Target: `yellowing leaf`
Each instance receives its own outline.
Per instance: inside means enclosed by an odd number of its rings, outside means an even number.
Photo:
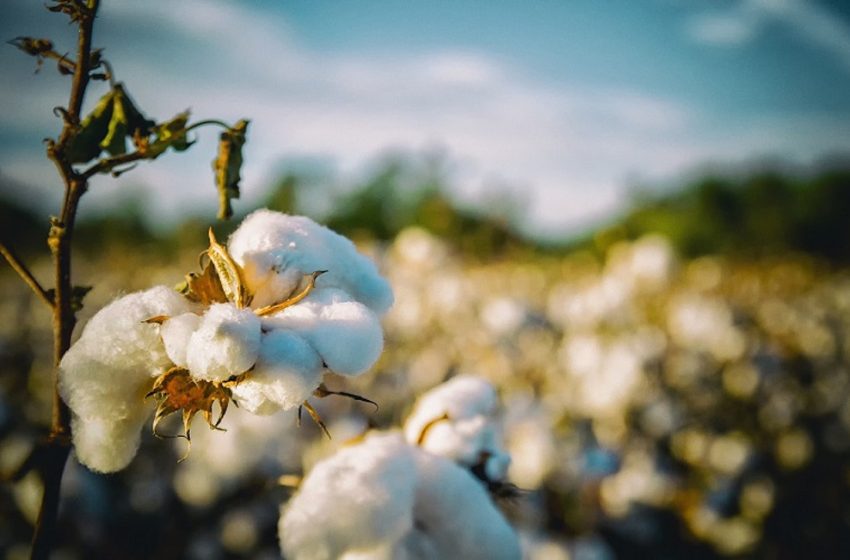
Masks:
[[[249,302],[249,295],[242,276],[241,267],[235,263],[226,248],[218,243],[213,232],[212,227],[209,230],[209,237],[210,245],[207,254],[217,273],[220,284],[228,300],[233,303],[239,308],[245,307]]]
[[[219,210],[218,215],[219,219],[228,219],[232,214],[231,199],[239,197],[240,170],[243,162],[242,153],[242,147],[245,142],[245,136],[249,122],[243,119],[236,123],[233,128],[227,130],[220,135],[217,158],[213,162],[213,167],[215,174],[215,181],[219,196]]]
[[[126,154],[126,139],[136,136],[147,136],[154,123],[144,117],[134,104],[122,85],[117,84],[100,99],[95,107],[81,123],[75,134],[69,142],[66,152],[70,163],[85,163],[98,157],[103,150],[112,155]]]
[[[155,125],[151,132],[154,136],[154,140],[145,146],[144,150],[152,159],[157,157],[170,147],[176,151],[184,151],[194,143],[189,141],[187,137],[186,128],[190,114],[188,110],[177,115],[171,119],[162,123]]]
[[[206,265],[201,274],[192,273],[188,274],[184,282],[175,288],[187,298],[187,299],[207,305],[215,303],[224,303],[228,301],[227,297],[224,292],[216,270],[211,262]]]
[[[112,155],[118,155],[126,153],[126,139],[136,136],[147,137],[154,123],[144,117],[134,104],[124,88],[122,84],[116,84],[113,89],[113,95],[112,99],[113,109],[106,135],[100,143],[101,147]]]
[[[113,100],[115,95],[114,90],[110,91],[100,98],[94,109],[84,118],[73,137],[69,140],[66,150],[66,156],[71,163],[84,163],[90,161],[98,156],[102,150],[101,143],[106,136],[114,108]]]

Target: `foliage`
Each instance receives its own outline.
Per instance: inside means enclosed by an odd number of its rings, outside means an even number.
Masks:
[[[520,205],[508,194],[497,204],[499,197],[493,194],[487,210],[461,205],[449,194],[450,186],[433,168],[422,170],[413,159],[394,158],[385,162],[363,181],[352,185],[313,185],[303,176],[288,174],[280,179],[267,198],[265,205],[281,211],[310,214],[310,208],[301,201],[304,197],[317,195],[306,191],[310,189],[321,191],[324,196],[332,196],[336,203],[324,213],[316,217],[333,229],[353,238],[391,240],[403,229],[410,226],[420,226],[449,241],[471,257],[486,258],[499,255],[535,244],[516,231],[515,224],[519,219]]]
[[[768,171],[753,174],[740,179],[706,177],[671,193],[637,199],[632,209],[624,217],[596,235],[603,249],[619,239],[633,239],[650,232],[661,233],[670,239],[682,254],[692,256],[721,253],[744,257],[776,255],[792,252],[813,254],[837,263],[850,263],[850,231],[845,224],[850,211],[850,169],[839,167],[807,178],[797,178]]]

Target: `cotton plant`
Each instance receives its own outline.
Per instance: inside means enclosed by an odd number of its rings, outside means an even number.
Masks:
[[[373,560],[462,558],[472,560],[508,560],[521,558],[519,542],[514,531],[494,504],[484,486],[471,472],[450,460],[407,443],[400,433],[373,433],[361,443],[347,447],[316,465],[302,484],[298,492],[284,508],[279,525],[280,542],[284,557],[296,560],[320,560],[340,558]]]
[[[384,346],[380,318],[393,302],[392,290],[369,259],[359,253],[349,240],[307,218],[259,209],[244,220],[225,246],[217,241],[211,229],[205,265],[201,273],[191,273],[177,290],[162,286],[120,297],[94,315],[60,364],[59,391],[72,412],[73,441],[79,461],[95,471],[112,472],[124,468],[136,454],[142,428],[156,403],[152,430],[159,436],[159,423],[170,414],[181,413],[185,438],[189,441],[191,421],[199,412],[211,428],[217,429],[231,402],[256,415],[303,407],[324,427],[308,398],[332,394],[321,381],[328,371],[345,376],[357,376],[373,366]],[[220,409],[219,419],[214,419],[213,407],[216,402]]]
[[[357,558],[374,560],[451,558],[480,559],[513,559],[521,556],[518,537],[494,503],[493,498],[500,497],[510,456],[503,450],[497,416],[498,398],[492,385],[483,379],[471,376],[458,376],[422,396],[401,432],[372,432],[356,444],[347,446],[314,466],[293,498],[283,507],[278,529],[282,551],[286,558],[303,559]]]

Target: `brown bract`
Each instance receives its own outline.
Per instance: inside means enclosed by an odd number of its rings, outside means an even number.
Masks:
[[[185,437],[191,446],[190,425],[195,415],[200,412],[211,429],[222,430],[219,426],[232,399],[232,394],[228,384],[237,383],[236,379],[223,382],[213,382],[193,379],[188,370],[175,366],[158,377],[154,383],[153,389],[147,393],[146,398],[153,397],[159,401],[152,427],[154,435],[158,437]],[[157,427],[162,419],[181,409],[184,433],[173,436],[165,436],[157,431]],[[219,405],[220,412],[219,418],[214,423],[212,409],[216,401]]]

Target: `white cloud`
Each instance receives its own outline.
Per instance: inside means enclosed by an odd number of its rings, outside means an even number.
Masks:
[[[694,16],[686,23],[686,31],[690,38],[699,43],[720,46],[739,46],[752,40],[758,34],[761,23],[758,18],[751,17],[739,10],[737,13],[705,13]]]
[[[444,152],[451,161],[452,179],[465,199],[485,193],[493,185],[526,188],[534,231],[577,231],[625,204],[628,179],[671,176],[706,159],[741,156],[774,148],[781,154],[795,155],[811,140],[805,131],[829,124],[821,122],[777,133],[783,124],[741,121],[737,132],[677,101],[633,90],[589,88],[573,84],[545,84],[525,76],[519,69],[484,53],[453,49],[421,53],[391,52],[378,56],[319,51],[305,47],[278,15],[254,12],[235,3],[188,0],[175,12],[173,2],[147,1],[143,10],[133,1],[105,5],[101,25],[102,37],[118,36],[127,25],[153,24],[175,39],[173,60],[165,60],[146,44],[109,43],[109,56],[139,103],[152,115],[164,119],[191,104],[196,117],[251,118],[240,206],[246,209],[259,202],[282,156],[333,160],[343,176],[353,178],[369,170],[372,162],[386,152]],[[216,132],[202,131],[197,145],[185,154],[165,156],[122,177],[117,185],[92,188],[86,203],[97,205],[137,184],[150,185],[157,212],[171,216],[214,206],[210,160],[215,149]],[[16,180],[31,182],[44,180],[41,145],[29,156],[20,149],[0,155],[0,167]],[[0,115],[0,128],[19,121],[14,115],[31,107],[0,91],[8,110]],[[850,142],[850,135],[833,129],[835,142]],[[202,67],[182,64],[184,57],[210,65]]]
[[[686,33],[693,40],[700,43],[725,46],[737,46],[753,40],[764,28],[768,23],[777,23],[787,28],[796,34],[803,40],[832,54],[846,70],[850,73],[850,26],[828,10],[812,0],[742,0],[726,10],[714,10],[697,14],[686,22]]]

